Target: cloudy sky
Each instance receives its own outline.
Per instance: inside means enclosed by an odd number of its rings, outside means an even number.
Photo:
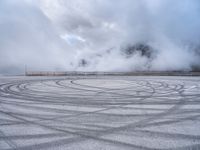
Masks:
[[[200,0],[0,0],[0,74],[12,74],[23,73],[25,66],[30,70],[57,71],[121,71],[156,70],[191,70],[192,68],[200,66]]]

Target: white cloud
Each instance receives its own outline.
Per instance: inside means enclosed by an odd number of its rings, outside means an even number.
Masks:
[[[164,70],[189,69],[194,65],[200,65],[199,56],[194,52],[199,50],[200,30],[199,32],[200,21],[199,17],[200,13],[200,2],[197,0],[111,0],[18,0],[1,0],[0,5],[0,33],[1,31],[0,40],[0,72],[10,71],[5,68],[15,68],[11,70],[22,70],[24,64],[28,64],[31,69],[66,70],[96,70],[101,71],[108,70],[128,71],[150,69]],[[154,57],[150,59],[142,56],[138,53],[128,58],[123,55],[121,49],[138,43],[142,43],[148,45],[153,49]],[[89,63],[85,66],[81,68],[80,61],[84,59]]]

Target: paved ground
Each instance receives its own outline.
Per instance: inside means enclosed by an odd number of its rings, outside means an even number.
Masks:
[[[24,150],[55,149],[63,150],[67,149],[72,150],[114,150],[137,149],[152,150],[157,149],[200,150],[200,77],[131,77],[119,76],[99,77],[92,76],[88,77],[61,77],[57,78],[43,77],[0,77],[0,150]]]

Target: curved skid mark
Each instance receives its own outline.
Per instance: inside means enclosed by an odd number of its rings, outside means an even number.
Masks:
[[[161,149],[198,149],[200,142],[200,130],[197,128],[195,133],[192,129],[196,124],[200,125],[200,117],[199,113],[200,109],[200,87],[197,85],[200,80],[197,78],[160,77],[156,78],[152,77],[108,77],[97,77],[50,78],[46,78],[30,79],[24,80],[20,78],[11,81],[9,78],[0,85],[0,129],[4,134],[0,134],[0,140],[4,140],[10,147],[10,149],[47,149],[55,147],[71,148],[70,145],[82,143],[83,147],[78,149],[84,148],[84,144],[93,141],[99,143],[101,147],[96,147],[100,149],[106,146],[115,146],[120,149],[142,149],[146,150]],[[21,134],[24,130],[28,130],[30,134]],[[27,141],[26,145],[21,145],[19,141]],[[42,133],[36,133],[35,130],[41,130]],[[35,140],[34,145],[29,140]],[[167,145],[165,142],[172,143]],[[52,141],[47,141],[51,139],[55,139]]]

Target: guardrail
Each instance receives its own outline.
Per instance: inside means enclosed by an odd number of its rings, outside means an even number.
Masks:
[[[26,76],[81,76],[98,75],[116,75],[133,76],[200,76],[200,72],[193,72],[187,71],[189,72],[177,71],[162,71],[164,72],[156,71],[149,71],[131,72],[79,72],[73,71],[75,72],[54,72],[48,71],[50,72],[44,71],[30,71],[25,73]]]

